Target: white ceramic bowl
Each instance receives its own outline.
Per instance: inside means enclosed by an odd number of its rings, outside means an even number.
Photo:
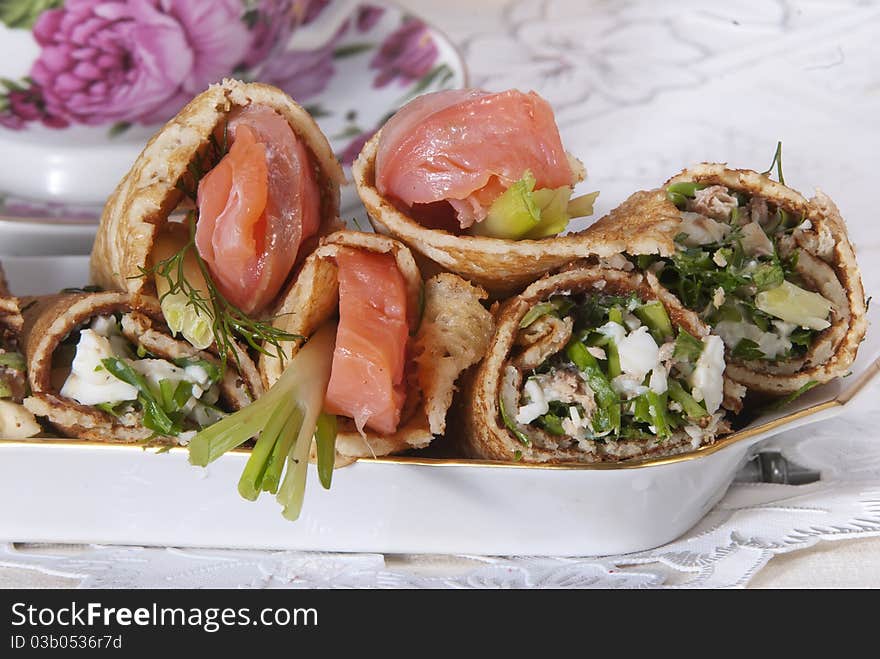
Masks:
[[[193,96],[225,75],[270,83],[281,88],[312,112],[341,161],[352,161],[363,143],[393,111],[419,93],[467,85],[467,76],[461,55],[443,34],[391,3],[344,0],[266,0],[248,4],[237,0],[170,0],[147,12],[152,3],[80,1],[22,17],[14,26],[0,24],[0,153],[15,155],[0,159],[0,255],[89,253],[102,205],[136,158],[146,141]],[[108,44],[93,48],[81,62],[75,59],[78,24],[95,30],[91,41]],[[360,204],[352,185],[343,189],[343,217],[355,214]],[[115,22],[96,16],[110,7],[126,14]],[[164,39],[152,33],[161,22]],[[166,68],[153,70],[157,61]]]

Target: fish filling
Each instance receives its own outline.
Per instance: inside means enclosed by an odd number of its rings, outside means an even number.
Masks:
[[[717,336],[695,337],[682,327],[674,327],[660,301],[644,301],[636,295],[562,294],[536,305],[522,319],[516,341],[517,350],[504,369],[499,402],[504,423],[522,443],[550,449],[577,448],[589,450],[588,443],[627,440],[664,440],[679,431],[687,432],[698,446],[722,417],[724,354],[723,344]]]
[[[667,196],[681,211],[682,227],[675,238],[676,252],[671,258],[637,257],[639,267],[654,269],[661,283],[676,295],[686,307],[696,312],[723,341],[729,357],[735,360],[777,362],[803,358],[819,334],[831,326],[835,306],[818,292],[815,285],[798,266],[799,252],[793,237],[795,231],[808,231],[813,227],[808,219],[798,217],[758,196],[750,196],[721,186],[685,182],[668,185]]]

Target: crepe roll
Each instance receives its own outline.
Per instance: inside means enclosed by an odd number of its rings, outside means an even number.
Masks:
[[[648,275],[590,265],[576,265],[560,273],[544,277],[501,305],[488,354],[469,381],[462,398],[464,451],[474,458],[532,463],[598,463],[640,459],[688,451],[713,442],[730,430],[728,410],[739,410],[743,391],[726,379],[723,343],[693,314],[671,297],[658,294]]]
[[[11,295],[7,284],[2,266],[0,266],[0,439],[22,439],[38,434],[42,429],[33,416],[22,404],[28,389],[26,373],[26,362],[20,349],[19,340],[23,322],[19,300]]]
[[[439,268],[456,273],[495,294],[510,294],[543,274],[583,255],[584,250],[581,238],[562,234],[571,218],[591,214],[596,193],[573,198],[573,188],[586,176],[583,164],[565,151],[550,104],[533,92],[525,93],[515,90],[493,93],[475,89],[441,91],[420,96],[399,110],[365,146],[353,165],[353,177],[374,229],[398,239]]]
[[[109,199],[103,212],[91,258],[91,281],[106,289],[159,297],[167,325],[201,350],[217,339],[215,319],[227,312],[249,318],[263,318],[278,303],[296,268],[317,243],[318,237],[339,228],[339,186],[345,178],[330,146],[310,114],[279,89],[263,84],[224,80],[193,99],[151,139]],[[200,296],[205,304],[192,305],[191,300]]]
[[[229,359],[225,369],[221,367],[221,359],[213,352],[196,350],[188,342],[173,338],[155,298],[118,292],[80,292],[27,299],[20,342],[27,362],[30,395],[23,400],[26,408],[67,437],[113,442],[156,441],[185,444],[200,430],[249,403],[263,392],[256,366],[243,349]]]
[[[755,171],[730,169],[721,164],[704,164],[685,170],[669,180],[662,190],[638,193],[625,204],[623,211],[605,218],[585,232],[595,239],[632,233],[631,223],[655,221],[658,230],[641,234],[642,242],[654,239],[654,245],[626,245],[635,267],[655,273],[661,285],[698,316],[724,341],[729,376],[752,391],[770,395],[787,395],[847,374],[866,331],[866,301],[855,254],[840,212],[832,200],[820,190],[810,201],[791,188]]]
[[[329,324],[335,326],[335,338],[323,411],[337,416],[338,430],[335,450],[346,458],[378,456],[424,447],[446,430],[446,418],[460,374],[480,360],[485,353],[493,327],[492,315],[482,304],[487,292],[449,273],[441,273],[424,281],[409,250],[401,242],[375,234],[346,231],[329,235],[308,259],[275,316],[275,323],[285,331],[307,339]],[[259,366],[267,390],[280,379],[290,359],[301,349],[302,341],[285,345],[285,360],[262,354]]]

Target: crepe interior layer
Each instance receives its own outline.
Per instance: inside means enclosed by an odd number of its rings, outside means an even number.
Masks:
[[[486,357],[466,383],[463,397],[471,403],[462,407],[464,451],[468,456],[483,459],[508,461],[517,460],[527,463],[586,463],[609,462],[674,454],[696,449],[690,436],[681,429],[665,439],[585,441],[585,448],[573,447],[548,448],[524,444],[507,428],[502,419],[499,402],[504,369],[510,360],[522,319],[531,308],[555,295],[565,293],[589,293],[619,295],[635,293],[644,301],[661,299],[673,324],[682,327],[698,339],[708,334],[708,329],[693,313],[684,308],[675,300],[658,296],[643,274],[594,266],[573,266],[569,270],[537,280],[519,295],[504,302],[499,310],[495,332]],[[731,430],[723,418],[716,426],[716,434],[703,437],[703,443],[710,443],[718,436]]]
[[[580,258],[591,255],[602,257],[620,253],[626,244],[625,236],[577,233],[536,240],[508,240],[479,236],[455,235],[446,231],[426,228],[398,208],[377,190],[375,180],[375,165],[378,146],[381,135],[381,130],[364,147],[352,167],[353,177],[360,197],[367,209],[370,220],[376,231],[394,237],[446,270],[455,273],[484,288],[492,295],[508,295],[520,290],[540,276]],[[664,220],[651,216],[645,219],[652,224],[663,224]],[[668,242],[672,245],[672,233]]]
[[[418,327],[407,348],[407,394],[398,430],[390,435],[382,435],[367,429],[362,437],[351,419],[340,419],[336,446],[338,454],[348,457],[365,457],[385,455],[428,445],[434,436],[445,432],[447,414],[459,375],[484,356],[493,328],[492,316],[481,304],[487,293],[452,274],[442,273],[431,278],[424,283],[411,253],[403,244],[388,237],[370,233],[342,231],[323,238],[319,247],[309,256],[276,312],[275,325],[288,332],[307,337],[338,313],[338,270],[334,259],[341,248],[351,248],[392,255],[405,281],[410,327]],[[262,355],[259,366],[267,390],[280,377],[284,365],[275,357]],[[289,357],[296,353],[302,342],[284,344],[285,354]],[[419,319],[420,299],[424,299],[424,309]]]
[[[152,284],[140,270],[150,265],[149,256],[159,228],[165,223],[184,197],[177,184],[189,177],[188,169],[208,148],[211,136],[233,109],[254,103],[270,107],[286,119],[295,134],[307,146],[316,167],[321,196],[321,234],[338,229],[339,187],[344,181],[344,175],[326,138],[310,115],[278,88],[258,83],[245,83],[227,79],[195,97],[151,139],[111,196],[104,208],[92,253],[90,267],[92,281],[106,289],[153,294]]]
[[[751,390],[772,395],[782,395],[794,392],[811,382],[825,383],[846,374],[856,357],[858,346],[864,338],[867,325],[865,296],[853,246],[849,239],[844,221],[836,205],[827,195],[818,190],[814,198],[808,200],[795,190],[754,171],[729,169],[723,164],[706,163],[681,171],[663,186],[684,181],[723,186],[753,196],[759,196],[797,217],[802,216],[812,224],[809,229],[796,228],[792,234],[793,243],[799,254],[795,269],[798,275],[832,303],[831,326],[820,333],[803,358],[775,363],[758,360],[745,362],[728,360],[726,375]],[[637,193],[630,198],[628,213],[617,217],[614,222],[621,233],[628,231],[630,215],[638,216],[660,212],[665,216],[679,211],[674,204],[665,200],[665,191],[659,190],[648,194],[663,195],[665,209],[659,209],[657,202],[647,205],[642,202],[645,193]],[[628,253],[640,253],[627,246]]]
[[[16,349],[23,323],[19,300],[11,295],[5,277],[2,265],[0,265],[0,354],[5,350]],[[20,404],[7,399],[0,399],[0,439],[22,439],[36,435],[42,430],[32,414]]]
[[[56,350],[70,333],[86,325],[96,316],[130,312],[137,320],[137,341],[148,351],[176,352],[181,357],[195,356],[206,359],[215,359],[212,355],[195,349],[184,341],[173,339],[165,325],[158,301],[154,298],[114,292],[51,295],[29,299],[23,317],[22,344],[27,364],[31,396],[25,399],[25,407],[38,417],[44,417],[66,437],[113,442],[131,442],[148,440],[156,434],[144,426],[134,414],[117,418],[94,407],[83,405],[61,395],[52,378],[53,358]],[[256,367],[243,350],[239,355],[241,370],[236,372],[230,358],[225,378],[242,380],[237,387],[246,389],[251,400],[262,394],[262,387]],[[241,398],[232,406],[242,406],[248,402]]]
[[[4,331],[17,334],[21,330],[22,322],[19,303],[18,299],[12,296],[9,289],[1,263],[0,265],[0,337],[2,339]]]
[[[0,299],[5,298],[11,297],[11,295],[6,278],[4,269],[0,263]]]

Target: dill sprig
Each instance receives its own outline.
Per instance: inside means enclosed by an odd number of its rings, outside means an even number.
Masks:
[[[182,177],[175,186],[197,206],[188,212],[184,221],[189,231],[189,239],[178,252],[148,268],[141,267],[139,277],[162,277],[168,285],[168,290],[161,296],[160,303],[167,297],[182,294],[197,313],[211,319],[211,330],[221,363],[221,369],[225,371],[228,355],[232,355],[237,367],[241,367],[235,337],[240,337],[251,348],[262,354],[284,360],[284,351],[280,343],[300,340],[302,336],[287,332],[273,326],[271,317],[267,322],[251,318],[235,305],[226,299],[216,286],[207,265],[199,253],[195,243],[196,227],[198,218],[197,189],[199,182],[228,151],[228,125],[224,125],[221,141],[212,133],[209,139],[209,151],[189,164],[188,169],[190,180],[186,182]],[[185,261],[191,251],[203,276],[208,290],[206,295],[185,278]]]

